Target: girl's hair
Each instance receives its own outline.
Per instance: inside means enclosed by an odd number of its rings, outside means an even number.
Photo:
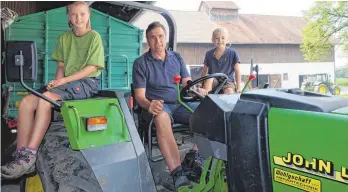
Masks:
[[[223,27],[218,27],[220,28],[217,28],[213,31],[212,36],[212,40],[214,40],[216,36],[216,33],[221,32],[226,33],[224,34],[228,35],[228,33],[227,29]]]
[[[88,9],[89,15],[90,13],[89,5],[84,1],[77,1],[73,3],[68,5],[67,8],[67,14],[69,15],[71,7],[78,5],[85,5]],[[86,26],[87,29],[91,29],[91,25],[90,18],[89,19]],[[70,20],[68,20],[68,24],[71,29],[73,26]]]

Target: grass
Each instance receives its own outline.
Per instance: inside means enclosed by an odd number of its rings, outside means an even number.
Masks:
[[[340,86],[348,86],[348,78],[337,78],[336,81],[337,85]]]

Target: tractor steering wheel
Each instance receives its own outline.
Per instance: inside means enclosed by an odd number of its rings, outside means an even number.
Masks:
[[[203,77],[199,78],[192,82],[193,81],[188,81],[186,86],[181,90],[180,95],[182,101],[185,102],[190,102],[204,99],[204,96],[199,93],[194,89],[192,88],[196,85],[204,81],[205,80],[212,78],[216,78],[218,81],[218,85],[214,87],[210,92],[209,90],[209,94],[215,94],[219,93],[227,81],[228,80],[228,76],[226,74],[222,73],[213,73],[215,74],[210,74]],[[192,93],[195,95],[193,96],[188,96],[188,93]]]

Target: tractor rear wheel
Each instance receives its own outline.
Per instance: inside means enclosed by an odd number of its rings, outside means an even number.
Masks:
[[[26,178],[21,186],[21,191],[26,192],[41,192],[41,189],[45,191],[72,192],[82,191],[101,192],[102,190],[90,166],[80,151],[76,151],[71,149],[68,137],[63,122],[53,122],[47,132],[39,149],[36,165],[38,176]],[[40,189],[40,183],[43,185]]]
[[[316,86],[315,92],[317,92],[321,94],[327,94],[329,91],[329,87],[328,89],[327,85],[323,84],[318,84],[320,85]]]

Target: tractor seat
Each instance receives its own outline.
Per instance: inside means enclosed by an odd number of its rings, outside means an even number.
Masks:
[[[156,134],[156,130],[155,125],[153,122],[153,116],[145,110],[137,103],[135,99],[135,95],[132,83],[131,85],[131,98],[133,99],[128,101],[132,103],[129,103],[134,119],[136,119],[134,114],[136,114],[138,122],[138,131],[143,143],[144,146],[145,142],[145,134],[147,131],[148,149],[148,157],[150,161],[155,162],[159,161],[163,159],[163,157],[156,159],[153,158],[152,151],[153,142],[152,144],[152,138],[157,136]],[[190,131],[190,129],[189,125],[182,124],[175,121],[172,125],[172,130],[175,134],[175,132],[179,132]]]
[[[150,161],[155,162],[159,161],[163,159],[163,157],[162,157],[155,159],[154,158],[152,153],[153,143],[152,139],[153,137],[157,137],[155,124],[154,124],[152,115],[146,111],[142,109],[141,113],[137,113],[138,117],[138,131],[143,143],[144,146],[145,144],[145,135],[147,131],[148,151],[148,157]],[[191,130],[190,129],[189,125],[182,124],[180,123],[174,122],[172,125],[172,129],[173,133],[183,132],[187,132]]]

